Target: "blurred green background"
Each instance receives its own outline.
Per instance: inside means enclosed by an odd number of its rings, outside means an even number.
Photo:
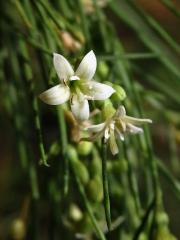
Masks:
[[[0,130],[0,239],[108,239],[133,240],[137,239],[172,240],[180,238],[179,220],[180,212],[180,164],[179,160],[180,132],[180,64],[179,60],[180,46],[180,4],[178,0],[154,0],[150,1],[142,0],[40,0],[9,0],[1,2],[0,19]],[[62,53],[74,66],[92,48],[97,57],[98,65],[95,77],[97,81],[103,82],[107,81],[120,85],[125,91],[127,96],[124,101],[119,96],[119,101],[114,102],[114,105],[124,104],[129,114],[138,117],[146,117],[153,120],[153,124],[145,130],[144,135],[127,137],[125,143],[119,142],[120,155],[113,157],[109,152],[107,166],[109,184],[113,230],[109,234],[107,230],[103,206],[103,199],[100,143],[77,143],[76,138],[80,132],[77,124],[72,117],[68,105],[57,107],[46,106],[38,98],[39,94],[58,81],[52,64],[52,52]],[[101,103],[91,104],[91,109],[100,108]],[[68,185],[68,193],[64,196],[64,190]],[[46,167],[47,162],[51,167]]]

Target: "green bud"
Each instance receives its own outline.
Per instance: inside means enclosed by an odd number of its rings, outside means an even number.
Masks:
[[[74,161],[74,168],[78,177],[83,185],[86,185],[88,183],[89,179],[89,173],[85,165],[80,161],[76,161],[75,163]]]
[[[154,235],[154,238],[152,239],[157,240],[179,240],[172,234],[171,234],[167,226],[163,226],[165,227],[159,227],[156,231]]]
[[[108,68],[107,64],[103,61],[100,61],[99,64],[98,69],[101,76],[105,78],[107,76],[108,72]]]
[[[103,192],[102,181],[100,177],[98,176],[96,176],[96,177],[89,181],[88,185],[87,186],[87,192],[88,196],[92,201],[97,202],[101,202],[103,199]]]
[[[102,166],[101,159],[98,152],[95,150],[93,150],[93,158],[91,162],[90,163],[90,170],[91,176],[101,175],[102,171]]]
[[[148,240],[148,238],[146,234],[145,233],[141,233],[138,239],[141,240]]]
[[[119,159],[121,160],[112,161],[113,165],[113,172],[118,175],[122,172],[126,172],[128,169],[127,161],[124,159]]]
[[[56,142],[55,142],[50,146],[49,155],[50,156],[54,156],[58,155],[58,154],[60,151],[60,147],[58,143]]]
[[[115,89],[116,92],[112,95],[112,100],[117,101],[123,101],[126,97],[126,93],[124,89],[120,86],[115,84],[114,83],[112,87]]]
[[[70,219],[71,219],[76,222],[80,221],[83,217],[82,211],[80,209],[77,205],[73,204],[71,204],[70,207],[69,211],[69,215]]]
[[[93,143],[92,142],[82,141],[79,143],[78,142],[78,146],[77,150],[80,155],[85,156],[89,155],[91,152],[93,147]]]
[[[158,225],[167,225],[169,223],[169,219],[168,215],[164,212],[158,212],[157,215],[156,220]]]
[[[102,110],[102,117],[104,121],[105,121],[110,118],[114,116],[112,115],[114,115],[116,111],[113,106],[112,102],[108,99],[109,100],[105,100]]]
[[[73,162],[77,162],[78,160],[78,156],[77,152],[73,146],[72,145],[68,145],[67,152],[69,160]]]

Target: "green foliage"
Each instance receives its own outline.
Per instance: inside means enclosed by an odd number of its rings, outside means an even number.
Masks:
[[[8,182],[10,186],[1,201],[2,209],[6,209],[2,218],[3,232],[0,228],[0,239],[17,239],[17,223],[22,227],[20,239],[48,239],[59,239],[62,235],[69,239],[74,239],[77,234],[87,239],[142,239],[172,240],[176,239],[169,230],[169,221],[161,222],[163,216],[171,220],[164,206],[164,198],[172,193],[172,198],[180,200],[180,183],[178,179],[180,166],[178,159],[177,145],[180,141],[179,127],[180,123],[179,106],[180,78],[179,59],[180,47],[177,40],[172,37],[154,17],[147,13],[137,1],[127,0],[116,0],[108,1],[102,9],[100,1],[62,0],[31,0],[10,0],[1,2],[0,43],[0,96],[1,122],[5,127],[7,135],[12,138],[15,145]],[[114,113],[115,108],[124,103],[129,113],[135,116],[147,116],[152,119],[154,123],[150,130],[145,126],[144,135],[127,137],[124,142],[118,141],[120,152],[115,158],[104,148],[104,153],[100,151],[101,144],[85,142],[78,143],[73,140],[78,139],[80,130],[77,122],[70,115],[68,105],[53,107],[46,106],[38,100],[38,94],[58,82],[53,66],[52,60],[53,52],[60,53],[68,58],[73,64],[92,48],[96,54],[98,61],[98,66],[96,78],[101,82],[109,81],[116,90],[110,101],[91,103],[92,112],[97,108],[103,111],[106,118]],[[129,52],[123,36],[118,36],[118,28],[125,27],[133,34],[134,39],[138,40],[137,52]],[[161,0],[162,4],[178,18],[180,14],[171,0]],[[70,206],[75,206],[75,215],[69,213]],[[100,123],[98,112],[92,119]],[[111,227],[112,231],[108,232],[106,220]],[[124,218],[122,222],[115,222],[120,217]],[[76,213],[80,214],[80,218],[76,219]],[[105,214],[103,207],[105,201]],[[168,190],[163,186],[169,186]]]

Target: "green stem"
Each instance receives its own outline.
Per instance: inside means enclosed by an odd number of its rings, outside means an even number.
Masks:
[[[126,144],[125,142],[123,143],[124,149],[124,153],[128,168],[128,175],[129,185],[134,201],[137,214],[137,216],[140,216],[141,207],[139,195],[137,183],[135,175],[133,172],[133,171],[130,160],[128,155],[127,146],[126,148]]]
[[[104,137],[102,140],[102,172],[103,184],[104,200],[104,206],[106,218],[107,225],[109,232],[111,228],[111,212],[110,205],[109,190],[108,181],[107,172],[107,168],[106,164],[107,160],[107,142],[106,144]]]
[[[30,168],[29,172],[30,176],[31,188],[32,196],[34,200],[38,200],[39,198],[39,192],[37,180],[37,175],[35,167],[33,163],[31,163],[29,167]]]
[[[178,7],[176,7],[175,2],[174,4],[172,0],[160,0],[164,5],[178,17],[180,17],[180,11]]]
[[[27,47],[25,43],[21,41],[20,42],[20,46],[23,57],[28,61],[25,63],[24,64],[24,69],[25,77],[29,92],[29,98],[30,96],[32,106],[34,119],[35,123],[35,127],[37,135],[39,145],[40,157],[41,155],[40,163],[46,165],[44,166],[49,166],[47,162],[44,146],[42,135],[40,119],[39,113],[38,102],[37,98],[35,95],[34,87],[34,83],[32,79],[33,77],[33,73],[31,68],[29,64],[30,60],[30,59]]]
[[[88,23],[87,18],[84,12],[83,6],[82,5],[82,1],[78,0],[77,0],[78,4],[78,9],[79,7],[80,14],[82,25],[83,31],[86,38],[87,43],[87,47],[90,47],[91,45],[91,41],[89,31]]]
[[[133,240],[138,240],[140,235],[143,231],[145,227],[145,226],[148,221],[150,214],[152,211],[154,207],[155,202],[154,199],[153,197],[153,199],[149,205],[142,219],[141,223],[137,229],[134,235]]]
[[[62,148],[62,152],[64,163],[64,177],[63,175],[64,183],[64,188],[63,190],[65,196],[68,192],[69,186],[69,162],[67,154],[67,146],[68,142],[67,137],[67,132],[65,120],[64,115],[63,109],[61,107],[57,107],[58,117],[59,124],[60,128],[61,138]]]
[[[122,59],[135,60],[148,59],[152,59],[160,57],[157,54],[153,53],[128,53],[126,54],[122,54],[110,55],[102,56],[98,56],[99,60],[112,61],[116,61],[118,59]]]
[[[100,240],[106,240],[106,239],[102,231],[98,225],[97,221],[94,216],[93,212],[86,195],[84,189],[83,184],[82,186],[81,182],[76,174],[76,171],[75,171],[73,163],[71,161],[71,166],[77,183],[79,191],[84,202],[84,204],[86,208],[92,223]]]

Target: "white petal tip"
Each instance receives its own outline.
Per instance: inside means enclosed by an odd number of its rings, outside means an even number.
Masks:
[[[150,119],[146,119],[149,121],[146,122],[150,123],[152,123],[154,122]]]
[[[58,56],[62,57],[63,57],[63,56],[57,53],[53,53],[53,57],[55,58],[56,57],[60,57]]]
[[[44,102],[47,104],[52,105],[57,105],[61,104],[65,102],[69,99],[70,93],[68,88],[60,84],[58,85],[57,85],[45,91],[39,95],[39,98]]]
[[[93,77],[95,73],[97,64],[96,57],[92,49],[91,51],[86,54],[82,60],[76,72],[76,75],[82,79],[86,80],[87,81],[91,80]]]

